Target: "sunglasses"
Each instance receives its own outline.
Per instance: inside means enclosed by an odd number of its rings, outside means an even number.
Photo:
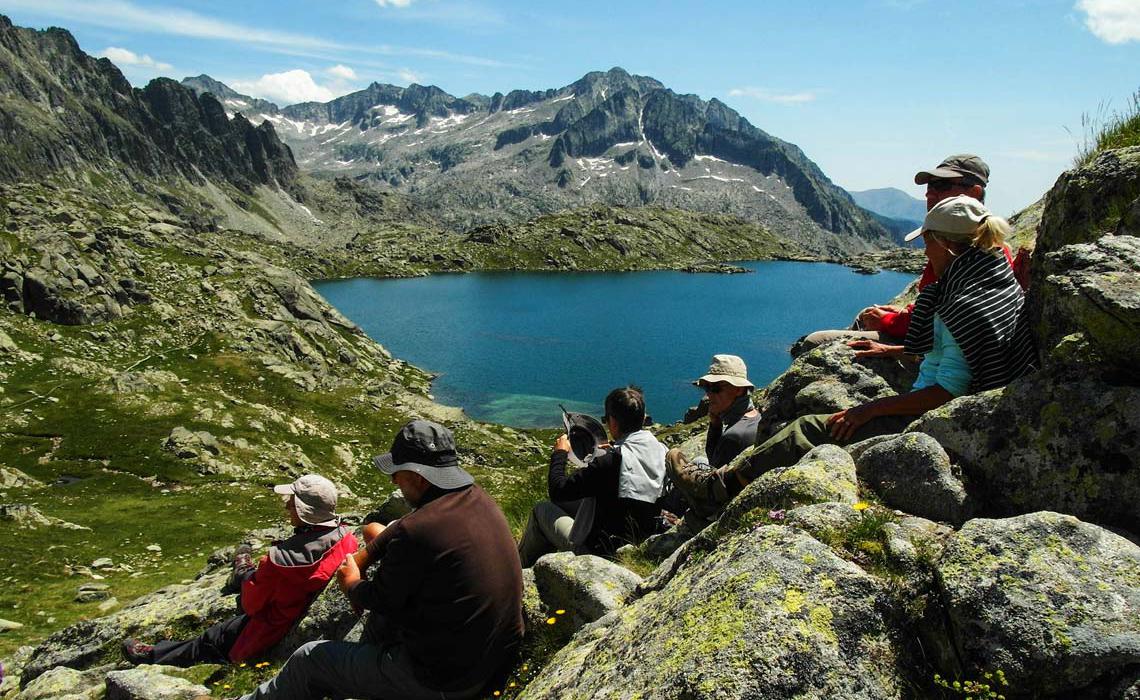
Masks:
[[[954,189],[965,189],[970,187],[970,184],[964,180],[932,180],[927,183],[927,188],[936,192],[945,192]]]
[[[703,390],[709,394],[715,394],[727,389],[729,385],[721,383],[716,384],[706,384],[702,385]]]

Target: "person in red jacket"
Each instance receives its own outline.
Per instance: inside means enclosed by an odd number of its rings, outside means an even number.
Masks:
[[[288,484],[275,486],[274,491],[283,497],[294,532],[289,538],[274,542],[255,569],[248,547],[241,547],[235,557],[233,573],[226,588],[239,590],[239,614],[211,626],[196,638],[185,641],[162,640],[152,645],[127,638],[122,646],[124,656],[135,664],[159,664],[187,667],[202,663],[237,663],[256,658],[282,639],[307,610],[309,605],[323,590],[347,555],[355,553],[358,547],[357,540],[335,515],[337,492],[331,481],[316,474],[307,474]]]
[[[807,335],[795,344],[793,352],[799,354],[836,339],[845,338],[853,341],[851,345],[867,355],[896,354],[893,349],[900,348],[909,326],[913,304],[903,307],[884,305],[876,305],[862,309],[851,329],[817,331]],[[920,171],[914,177],[915,184],[926,186],[925,196],[927,212],[944,199],[965,194],[984,203],[990,168],[980,157],[972,154],[957,154],[946,157],[936,168]],[[924,268],[918,286],[919,292],[937,278],[928,263]],[[1012,266],[1012,259],[1007,248],[1004,253]],[[884,346],[892,350],[886,351]]]

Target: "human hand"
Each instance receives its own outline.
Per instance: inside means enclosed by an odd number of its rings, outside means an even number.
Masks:
[[[660,516],[663,522],[667,527],[671,527],[675,525],[680,521],[680,517],[669,511],[662,509]]]
[[[847,342],[848,346],[856,350],[855,357],[857,359],[872,357],[894,356],[899,353],[902,346],[889,345],[868,339],[855,339]]]
[[[554,451],[562,451],[571,452],[572,450],[571,444],[567,434],[561,434],[556,440],[554,446]]]
[[[882,329],[882,322],[884,317],[888,314],[893,312],[887,307],[881,306],[873,306],[865,309],[860,313],[857,320],[860,327],[865,330],[878,331]]]
[[[347,592],[353,586],[360,581],[361,577],[360,570],[353,554],[348,554],[339,568],[336,573],[339,586],[343,592]]]
[[[857,430],[876,416],[873,407],[869,404],[865,404],[837,412],[829,417],[826,422],[833,438],[840,442],[845,442],[851,439]]]

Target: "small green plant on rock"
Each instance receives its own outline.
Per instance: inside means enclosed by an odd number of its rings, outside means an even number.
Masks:
[[[852,506],[860,515],[853,525],[842,529],[830,530],[820,533],[818,539],[831,547],[842,556],[867,568],[878,570],[886,570],[889,564],[886,549],[887,534],[884,526],[897,518],[890,510],[861,501]]]
[[[970,700],[1006,700],[1003,692],[1009,685],[1001,668],[991,672],[984,671],[980,680],[949,680],[936,673],[933,677],[934,685],[942,689],[942,696],[955,698],[960,697]]]

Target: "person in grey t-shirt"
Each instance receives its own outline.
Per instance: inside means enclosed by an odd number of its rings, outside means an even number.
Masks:
[[[667,474],[675,487],[690,480],[679,480],[676,475],[693,471],[710,471],[725,465],[755,442],[760,415],[752,403],[751,396],[754,386],[748,379],[746,365],[739,356],[719,354],[713,356],[708,372],[692,383],[704,390],[708,398],[709,429],[706,435],[705,454],[691,459],[676,447],[666,454]],[[676,517],[666,511],[663,515],[667,522],[676,522]],[[695,514],[704,517],[705,513]]]

